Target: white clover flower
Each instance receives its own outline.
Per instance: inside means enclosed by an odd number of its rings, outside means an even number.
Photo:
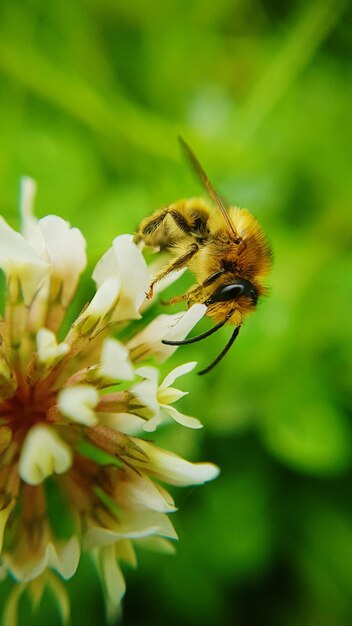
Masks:
[[[216,477],[219,469],[209,463],[191,463],[143,439],[143,432],[153,430],[168,417],[182,425],[192,428],[202,427],[199,420],[181,413],[173,405],[186,393],[173,387],[175,380],[193,369],[196,363],[188,363],[174,369],[159,384],[159,370],[144,361],[151,358],[156,362],[164,362],[177,348],[160,343],[163,338],[183,339],[204,314],[205,305],[196,305],[184,314],[159,316],[125,343],[114,336],[126,325],[142,317],[149,280],[148,266],[129,234],[116,237],[111,247],[98,263],[93,273],[97,291],[63,336],[61,329],[86,263],[85,241],[81,233],[59,217],[49,216],[37,221],[31,213],[35,186],[32,180],[25,178],[22,188],[22,234],[15,231],[0,217],[0,267],[6,276],[6,299],[4,315],[0,320],[0,570],[17,581],[4,609],[5,624],[15,624],[17,604],[23,592],[29,591],[34,604],[39,602],[45,588],[49,587],[56,597],[64,620],[70,615],[68,597],[62,581],[73,576],[79,563],[82,550],[87,550],[95,562],[102,581],[110,614],[116,614],[126,586],[119,564],[123,561],[136,565],[133,543],[153,542],[163,549],[169,549],[167,540],[178,538],[168,515],[176,510],[173,499],[159,482],[180,485],[200,484]],[[62,524],[67,529],[64,536],[60,530]]]
[[[143,430],[153,432],[159,424],[161,424],[165,417],[165,413],[175,421],[184,426],[195,429],[203,427],[201,423],[198,419],[183,414],[170,405],[171,405],[189,392],[183,392],[171,386],[177,378],[193,370],[197,363],[192,362],[180,366],[171,371],[158,387],[159,372],[156,368],[145,366],[136,370],[136,373],[144,379],[132,387],[131,392],[133,399],[130,403],[131,409],[136,406],[135,412],[148,420],[143,426]]]

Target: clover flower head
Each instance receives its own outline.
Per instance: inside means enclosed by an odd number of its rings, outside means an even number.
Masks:
[[[168,417],[185,426],[199,429],[201,422],[183,414],[171,405],[185,394],[172,386],[175,380],[193,369],[196,363],[189,363],[172,370],[160,384],[157,363],[165,361],[176,349],[161,343],[163,337],[183,339],[205,312],[204,305],[196,305],[184,314],[160,315],[133,336],[133,321],[141,318],[150,273],[141,252],[128,235],[117,236],[92,272],[97,291],[72,324],[67,323],[67,310],[75,295],[80,276],[86,266],[86,244],[81,232],[59,217],[50,215],[38,221],[31,212],[35,188],[33,181],[25,178],[22,189],[22,233],[17,232],[0,218],[0,266],[6,278],[6,303],[0,322],[0,570],[3,576],[10,575],[17,581],[5,607],[5,622],[14,624],[18,599],[25,590],[37,605],[45,588],[49,586],[57,598],[64,620],[69,616],[69,603],[63,581],[75,575],[83,550],[88,551],[102,579],[109,611],[117,611],[126,587],[120,567],[121,560],[135,565],[134,544],[152,538],[165,547],[167,540],[177,537],[168,515],[176,510],[172,498],[159,482],[180,485],[200,484],[216,477],[219,469],[211,463],[191,463],[145,439],[145,432],[154,430]],[[129,342],[122,342],[118,333],[132,323]]]

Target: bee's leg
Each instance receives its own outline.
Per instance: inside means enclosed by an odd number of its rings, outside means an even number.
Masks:
[[[169,210],[169,215],[171,216],[178,228],[186,234],[191,234],[193,229],[193,224],[187,221],[183,215],[178,211],[171,208]]]
[[[184,254],[171,260],[168,264],[157,273],[150,284],[148,293],[146,294],[148,299],[152,298],[154,285],[171,272],[181,269],[186,266],[189,261],[199,249],[198,245],[194,243],[190,246],[188,251]]]
[[[205,221],[204,216],[200,215],[192,220],[187,220],[183,214],[179,210],[175,209],[175,205],[171,205],[157,211],[151,218],[145,219],[141,224],[137,232],[134,236],[134,242],[137,244],[144,240],[149,245],[150,239],[163,224],[164,220],[168,216],[172,219],[179,230],[186,235],[190,235],[194,234],[194,230],[195,228],[199,230],[202,225],[205,230]]]
[[[134,242],[137,244],[154,234],[157,229],[161,226],[166,216],[169,212],[169,208],[167,207],[160,210],[155,214],[153,218],[149,218],[143,221],[140,226],[137,233],[134,236]]]
[[[189,290],[189,291],[185,293],[178,296],[175,296],[166,301],[161,301],[161,304],[164,305],[172,305],[176,303],[178,303],[184,300],[187,300],[189,296],[189,294],[191,290]]]
[[[191,288],[186,292],[178,296],[173,297],[168,301],[162,303],[166,305],[173,304],[186,300],[196,302],[203,299],[198,297],[201,296],[203,289],[209,286],[226,271],[222,268],[215,272],[206,278],[202,283]]]

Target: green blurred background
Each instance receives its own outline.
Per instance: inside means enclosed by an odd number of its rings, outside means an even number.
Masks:
[[[19,177],[25,173],[38,180],[37,214],[58,213],[80,228],[88,241],[90,270],[116,234],[133,231],[140,220],[158,207],[182,197],[201,193],[179,152],[176,137],[180,132],[191,144],[219,191],[234,204],[248,207],[260,221],[275,251],[275,265],[269,280],[271,294],[245,326],[236,345],[221,365],[203,379],[191,374],[179,385],[191,392],[180,407],[204,421],[204,431],[191,432],[176,426],[160,432],[161,443],[193,460],[212,460],[223,468],[220,477],[208,486],[174,492],[180,511],[172,518],[180,537],[176,557],[139,552],[139,571],[128,571],[123,623],[127,626],[168,624],[238,626],[348,626],[352,625],[351,374],[352,218],[351,203],[352,86],[351,7],[341,0],[298,1],[260,0],[75,0],[2,0],[0,22],[0,212],[16,226]],[[101,591],[89,563],[84,559],[77,576],[70,584],[74,626],[105,623]],[[204,367],[228,339],[229,327],[204,343],[180,349],[165,368],[196,358]],[[56,623],[50,598],[46,598],[33,624]],[[93,291],[88,271],[82,288],[82,301]]]

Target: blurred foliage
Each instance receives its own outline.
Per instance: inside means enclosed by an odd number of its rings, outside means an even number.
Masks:
[[[177,426],[161,433],[164,444],[191,458],[215,461],[223,470],[215,484],[174,494],[181,510],[173,519],[180,537],[175,558],[141,551],[139,571],[127,573],[128,585],[123,622],[126,626],[166,624],[240,626],[349,626],[352,622],[351,384],[351,375],[352,229],[351,195],[352,89],[351,6],[341,0],[324,0],[279,2],[274,0],[164,0],[51,0],[2,0],[0,26],[0,203],[2,215],[16,225],[18,181],[24,173],[38,180],[37,214],[58,213],[82,229],[88,241],[91,268],[116,233],[133,231],[140,219],[164,203],[201,193],[179,154],[176,137],[180,132],[191,144],[220,192],[233,203],[249,207],[267,232],[275,253],[275,266],[270,278],[271,294],[245,326],[238,341],[224,362],[206,377],[188,376],[189,397],[182,401],[184,409],[204,421],[203,433],[186,432]],[[84,561],[77,577],[70,582],[74,626],[103,623],[102,595],[90,565]],[[203,343],[177,350],[175,364],[196,358],[204,366],[227,339],[229,328]],[[54,608],[47,597],[34,622],[45,625]],[[82,299],[93,289],[87,272]],[[24,605],[22,624],[30,623]]]

